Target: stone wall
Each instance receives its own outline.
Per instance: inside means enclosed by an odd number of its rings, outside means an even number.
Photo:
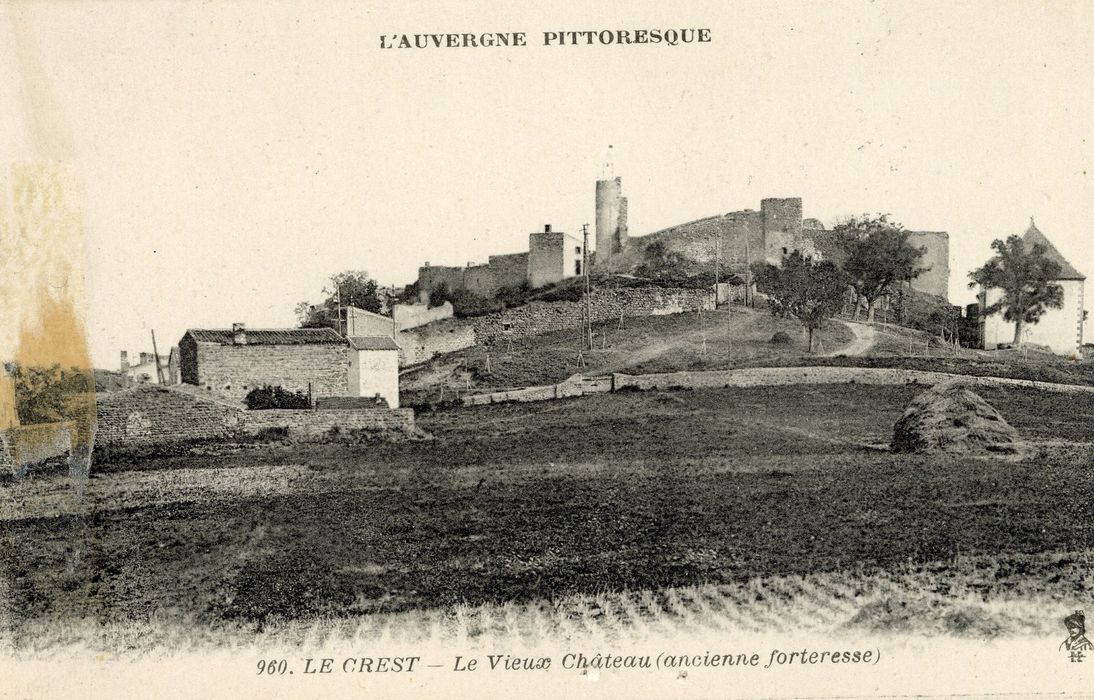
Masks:
[[[152,385],[145,385],[131,389],[97,396],[98,424],[95,439],[96,445],[120,448],[135,448],[201,441],[236,439],[270,428],[287,428],[290,437],[319,438],[328,436],[335,425],[344,433],[359,429],[379,431],[413,431],[414,415],[412,409],[352,408],[342,410],[270,410],[248,411],[239,406],[190,391]]]
[[[806,384],[924,385],[929,387],[953,379],[970,386],[1017,387],[1067,393],[1094,393],[1094,386],[1070,385],[1019,379],[962,375],[940,372],[883,368],[819,367],[792,367],[756,368],[633,375],[619,373],[602,377],[587,377],[575,375],[556,385],[526,387],[464,396],[461,400],[464,405],[471,406],[511,402],[531,402],[573,397],[604,392],[749,387]]]
[[[385,316],[348,305],[345,309],[345,322],[344,333],[345,337],[364,336],[392,336],[394,331],[394,325],[391,317]]]
[[[476,345],[476,334],[474,326],[466,322],[453,319],[447,319],[442,321],[400,332],[396,340],[400,348],[400,366],[410,366],[425,362],[439,354],[455,352]]]
[[[645,248],[655,242],[660,242],[668,252],[680,254],[688,259],[707,266],[706,271],[713,272],[716,260],[720,260],[722,271],[744,274],[749,258],[755,263],[764,260],[765,243],[762,211],[745,210],[693,221],[644,236],[630,239],[630,248],[617,262],[613,269],[632,267],[643,262]]]
[[[246,433],[255,434],[263,430],[286,428],[290,439],[321,439],[350,434],[355,431],[411,433],[414,428],[414,414],[412,409],[375,409],[355,408],[342,410],[268,410],[244,412],[243,420]]]
[[[418,287],[421,292],[427,294],[443,284],[451,290],[464,287],[465,267],[443,266],[433,266],[427,264],[419,268],[418,279]]]
[[[960,375],[942,372],[888,368],[830,367],[805,367],[755,368],[637,375],[615,374],[613,380],[614,390],[629,389],[643,390],[689,388],[748,387],[799,384],[832,384],[853,383],[879,385],[895,385],[912,384],[933,385],[954,379],[971,386],[993,386],[1016,387],[1071,393],[1094,393],[1094,386],[1065,385],[1022,379]]]
[[[487,264],[473,265],[469,264],[465,267],[425,266],[419,268],[418,283],[419,289],[428,294],[443,282],[449,289],[465,288],[477,294],[489,297],[495,295],[499,288],[506,286],[518,286],[527,280],[528,270],[528,253],[520,253],[489,256]]]
[[[197,344],[197,386],[208,389],[221,396],[235,400],[243,400],[249,391],[266,385],[280,386],[289,391],[299,391],[307,394],[310,386],[313,397],[346,395],[348,393],[349,359],[347,346],[333,344],[285,345],[226,345],[202,342]]]
[[[555,385],[538,386],[465,396],[462,400],[463,405],[482,405],[494,403],[517,402],[530,402],[582,396],[589,394],[611,392],[614,386],[613,378],[609,376],[597,377],[587,377],[577,374]]]
[[[673,289],[654,287],[603,289],[594,291],[590,299],[591,316],[594,322],[630,317],[674,314],[698,309],[709,310],[714,309],[714,293],[712,289]],[[488,345],[500,342],[507,338],[517,339],[562,330],[579,328],[583,302],[549,302],[533,301],[524,306],[473,319],[475,335],[479,343]]]
[[[528,280],[529,252],[488,256],[488,266],[492,280],[493,288],[492,295],[498,288],[520,286]]]
[[[403,331],[407,330],[452,317],[454,312],[451,302],[447,301],[437,307],[430,307],[425,304],[396,304],[393,308],[393,317],[398,330]]]
[[[95,441],[97,445],[116,447],[138,447],[171,443],[229,438],[240,434],[242,429],[242,407],[166,387],[151,385],[144,385],[108,394],[101,394],[96,397],[97,423]]]

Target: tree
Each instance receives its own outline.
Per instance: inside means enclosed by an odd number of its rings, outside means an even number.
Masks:
[[[824,326],[827,320],[841,310],[848,281],[844,272],[833,261],[816,261],[811,258],[802,256],[797,250],[783,257],[781,267],[765,263],[754,265],[753,276],[758,290],[769,296],[778,315],[797,318],[807,330],[809,352],[813,350],[814,331]]]
[[[382,305],[378,293],[378,284],[364,270],[350,270],[333,275],[323,289],[324,299],[317,306],[304,301],[297,304],[294,310],[302,328],[327,327],[338,328],[340,320],[339,309],[351,306],[375,313],[380,312]]]
[[[21,424],[49,423],[64,420],[71,411],[73,398],[81,394],[88,395],[95,391],[93,372],[73,367],[65,369],[56,363],[50,367],[24,366],[17,363],[6,363],[6,370],[14,385],[16,411]]]
[[[985,316],[1003,311],[1004,320],[1015,323],[1014,345],[1021,345],[1023,328],[1027,324],[1036,324],[1048,308],[1063,308],[1063,288],[1054,282],[1061,272],[1060,264],[1046,256],[1046,246],[1036,243],[1028,251],[1022,237],[1013,234],[1004,241],[997,239],[990,244],[996,254],[981,267],[970,273],[970,288],[980,286],[985,290],[997,288],[1002,290],[1002,295],[998,301],[986,306],[983,312]]]
[[[660,286],[691,288],[704,288],[713,285],[715,276],[713,269],[696,272],[697,265],[694,261],[681,253],[670,249],[663,241],[657,240],[646,246],[643,252],[643,260],[635,269],[635,275],[645,278]]]
[[[919,267],[919,261],[927,250],[923,247],[916,247],[910,243],[910,233],[899,224],[889,220],[889,215],[852,217],[833,228],[839,262],[857,296],[866,302],[868,321],[874,321],[874,306],[877,300],[891,292],[896,284],[914,279],[929,268]],[[853,315],[857,320],[859,307],[857,301]]]

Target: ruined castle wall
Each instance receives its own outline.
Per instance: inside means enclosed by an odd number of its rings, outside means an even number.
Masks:
[[[666,315],[699,309],[710,310],[714,309],[714,292],[710,289],[673,289],[651,287],[647,288],[631,288],[593,291],[589,302],[592,319],[596,322],[637,316]],[[476,337],[479,343],[488,345],[503,342],[506,338],[518,339],[563,330],[579,328],[583,302],[551,302],[533,301],[524,306],[478,318],[473,321]]]
[[[465,267],[438,266],[428,266],[419,267],[418,283],[419,289],[427,293],[431,291],[442,284],[446,285],[450,290],[464,287]]]
[[[513,253],[515,254],[495,255],[489,256],[488,268],[493,279],[494,288],[521,286],[528,279],[529,253]]]
[[[418,284],[420,289],[428,293],[443,283],[450,289],[465,288],[477,294],[489,297],[495,295],[499,288],[506,286],[518,286],[526,281],[528,272],[528,253],[509,254],[490,256],[488,264],[470,265],[465,267],[425,266],[419,268]]]
[[[653,242],[660,241],[669,252],[680,254],[699,263],[709,265],[712,271],[716,258],[720,258],[723,271],[744,273],[749,255],[753,263],[764,260],[764,245],[763,214],[757,211],[747,210],[707,218],[687,223],[640,237],[630,239],[630,259],[636,264],[641,262],[642,251]]]
[[[779,264],[784,254],[797,250],[803,250],[802,223],[802,198],[787,198],[781,199],[769,198],[761,200],[761,211],[763,219],[764,253],[767,263]]]

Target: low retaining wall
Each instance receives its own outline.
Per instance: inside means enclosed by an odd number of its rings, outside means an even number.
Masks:
[[[414,414],[412,409],[360,409],[338,410],[290,410],[272,409],[244,412],[243,420],[244,431],[249,434],[256,434],[264,430],[283,428],[287,429],[289,438],[329,438],[334,433],[348,434],[355,431],[380,432],[411,432],[414,428]]]
[[[96,397],[97,421],[95,444],[100,446],[119,447],[143,447],[170,443],[231,438],[241,433],[243,409],[216,399],[157,385],[143,385],[134,388]]]
[[[237,439],[272,428],[286,428],[290,438],[329,438],[335,426],[344,434],[359,430],[379,432],[410,432],[414,430],[414,415],[411,409],[389,409],[370,407],[354,407],[331,410],[248,410],[230,403],[201,395],[199,391],[187,391],[153,385],[143,386],[97,397],[98,422],[95,440],[97,446],[127,449],[211,440]]]
[[[467,395],[461,400],[464,405],[482,405],[494,403],[539,401],[580,396],[596,393],[605,393],[613,391],[613,377],[585,377],[581,375],[575,375],[558,384],[529,387],[482,394]]]
[[[793,367],[789,368],[751,368],[734,370],[683,372],[637,375],[613,374],[615,390],[626,388],[644,390],[655,389],[770,386],[774,385],[855,383],[881,385],[919,384],[932,385],[953,380],[972,386],[1002,386],[1031,388],[1050,391],[1080,393],[1094,393],[1093,386],[1067,385],[1008,378],[973,376],[931,371],[887,368],[821,367]]]
[[[1094,386],[1072,385],[1008,378],[975,376],[918,370],[877,368],[830,367],[751,368],[728,370],[694,371],[636,375],[616,373],[609,377],[586,377],[576,375],[556,385],[530,387],[463,396],[463,405],[483,405],[492,403],[538,401],[625,390],[651,390],[747,387],[806,384],[837,384],[900,385],[915,384],[929,386],[953,380],[972,386],[1018,387],[1066,393],[1094,393]]]

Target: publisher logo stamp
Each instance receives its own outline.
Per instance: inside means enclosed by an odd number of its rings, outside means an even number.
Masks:
[[[1081,662],[1094,651],[1094,646],[1085,635],[1085,616],[1081,609],[1064,618],[1064,624],[1068,632],[1068,636],[1060,645],[1060,650],[1068,653],[1071,662]]]

